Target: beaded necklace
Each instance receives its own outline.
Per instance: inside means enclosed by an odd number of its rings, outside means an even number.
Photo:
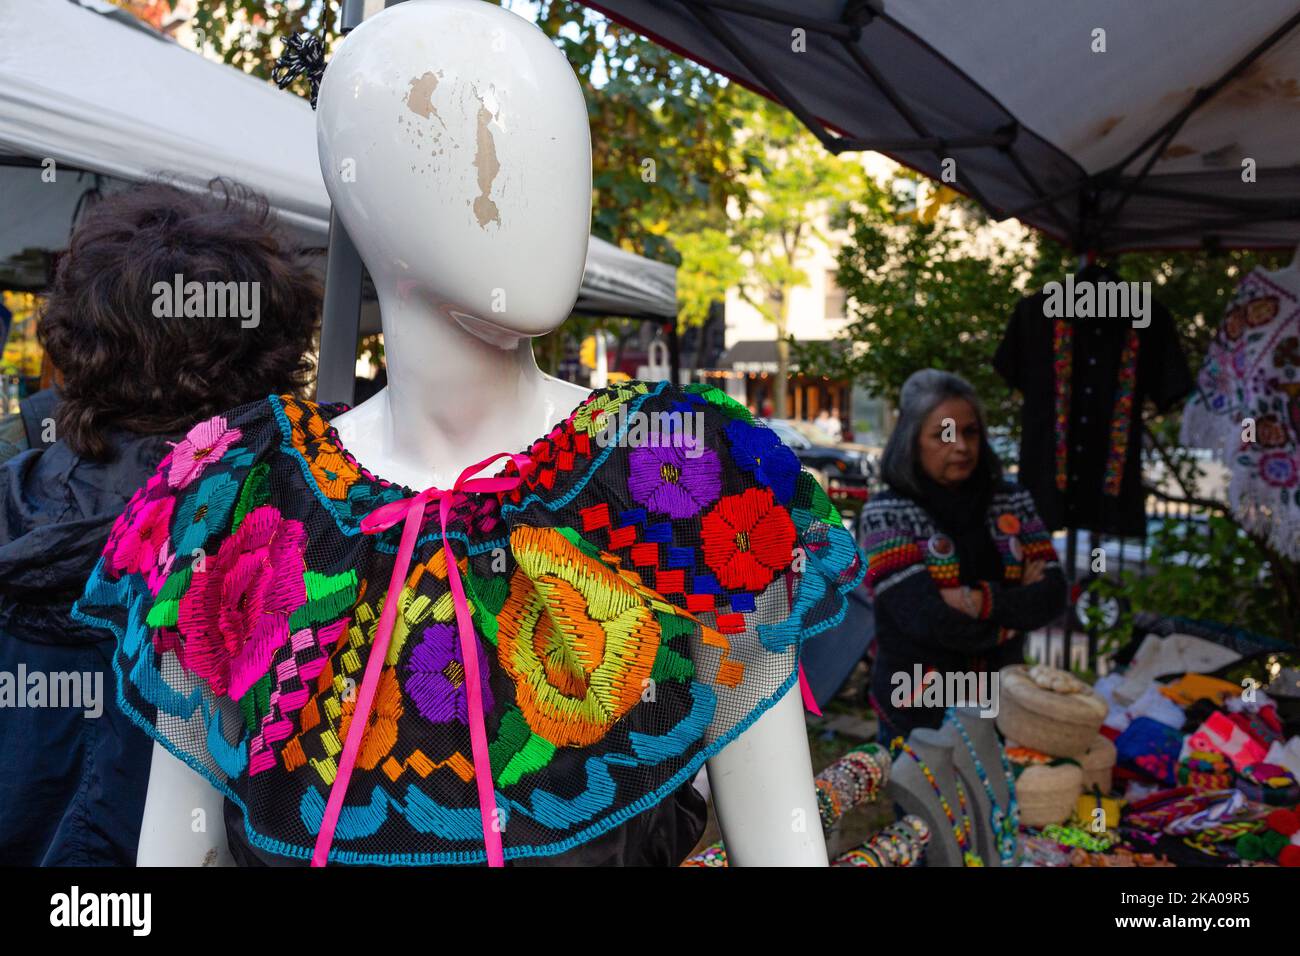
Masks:
[[[1017,848],[1019,824],[1018,804],[1015,795],[1014,777],[1005,754],[999,745],[999,755],[1009,796],[1006,811],[1000,806],[973,743],[961,722],[957,719],[954,708],[948,708],[944,718],[955,726],[963,740],[992,807],[990,819],[1000,860],[1004,866],[1010,866],[1014,860]]]
[[[933,773],[919,755],[899,736],[891,743],[891,751],[907,753],[918,765],[933,789],[948,820],[963,856],[963,865],[967,867],[984,867],[982,859],[970,848],[971,840],[971,824],[964,790],[959,780],[955,781],[959,803],[962,813],[962,823],[958,823],[950,805],[943,794]]]

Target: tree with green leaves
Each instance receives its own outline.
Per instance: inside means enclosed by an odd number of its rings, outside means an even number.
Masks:
[[[877,187],[851,204],[837,221],[850,234],[838,257],[837,282],[849,301],[849,318],[838,343],[799,346],[799,363],[824,375],[853,378],[873,394],[892,400],[908,376],[920,368],[932,367],[954,372],[970,380],[987,404],[991,425],[1011,426],[1017,408],[989,363],[1010,313],[1021,292],[1017,287],[1025,266],[1022,254],[1008,242],[988,241],[983,252],[970,242],[969,230],[958,225],[952,216],[941,216],[931,223],[901,213],[891,193]],[[972,205],[964,204],[963,211],[975,227],[984,220]]]
[[[750,121],[745,140],[761,149],[763,157],[745,176],[750,201],[731,222],[732,242],[745,269],[736,287],[740,297],[774,327],[777,352],[777,372],[773,400],[775,417],[786,417],[786,388],[790,366],[789,306],[792,290],[808,284],[808,276],[801,264],[816,242],[830,247],[831,241],[820,221],[832,219],[837,208],[874,188],[858,160],[842,159],[828,152],[788,110],[746,91]]]

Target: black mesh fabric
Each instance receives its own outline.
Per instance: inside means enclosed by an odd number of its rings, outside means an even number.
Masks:
[[[822,489],[770,430],[717,388],[633,381],[595,391],[549,434],[529,447],[516,491],[457,497],[447,536],[469,598],[483,673],[487,739],[507,862],[566,862],[588,843],[596,862],[615,862],[670,821],[666,816],[633,819],[665,801],[679,803],[677,841],[685,842],[701,807],[684,791],[701,766],[793,686],[801,642],[837,624],[865,563]],[[370,473],[345,450],[329,422],[346,408],[271,395],[194,427],[121,515],[74,615],[114,631],[121,703],[138,724],[222,791],[243,819],[246,841],[260,852],[296,861],[310,858],[387,592],[402,528],[363,534],[360,519],[380,505],[416,493]],[[437,507],[426,511],[376,695],[329,856],[331,862],[363,864],[481,863],[485,860],[461,657]]]

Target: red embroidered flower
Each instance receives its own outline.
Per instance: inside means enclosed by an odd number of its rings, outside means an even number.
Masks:
[[[704,558],[722,586],[731,589],[758,591],[770,583],[776,573],[792,562],[796,531],[788,513],[776,504],[772,491],[767,488],[749,488],[741,494],[723,497],[701,522]]]

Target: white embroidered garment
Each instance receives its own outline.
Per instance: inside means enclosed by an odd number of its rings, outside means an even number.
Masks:
[[[1181,440],[1186,445],[1214,450],[1228,464],[1231,474],[1228,497],[1231,510],[1245,529],[1264,538],[1274,549],[1292,558],[1300,558],[1300,269],[1293,267],[1276,272],[1254,269],[1239,285],[1199,373],[1197,393],[1189,400],[1183,412]]]

